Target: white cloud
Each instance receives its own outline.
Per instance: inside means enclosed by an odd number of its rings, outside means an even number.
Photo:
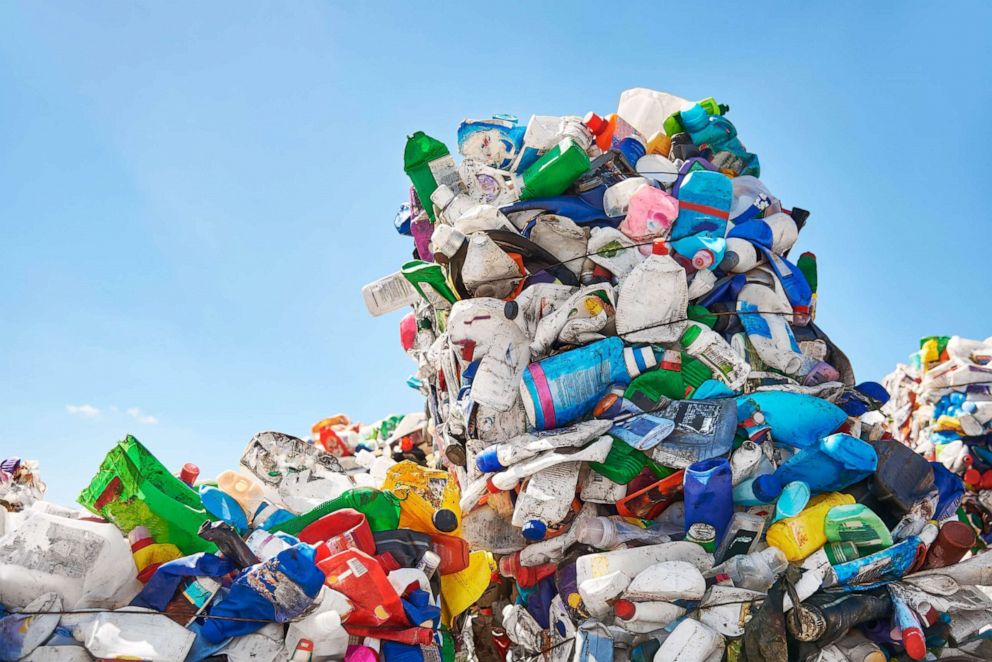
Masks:
[[[144,424],[154,425],[158,423],[158,420],[155,416],[143,414],[140,408],[133,407],[126,410],[127,415]]]
[[[81,416],[85,418],[94,418],[100,415],[100,410],[97,408],[89,404],[75,405],[69,404],[64,407],[69,414]]]

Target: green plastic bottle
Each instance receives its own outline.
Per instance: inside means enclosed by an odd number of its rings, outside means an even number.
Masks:
[[[431,221],[435,220],[434,211],[430,196],[441,183],[447,185],[454,190],[460,190],[461,184],[454,160],[444,143],[419,131],[408,137],[404,152],[404,170],[410,178],[419,199]]]
[[[709,115],[721,115],[726,114],[730,110],[729,106],[722,104],[718,104],[712,96],[697,102]],[[682,123],[679,110],[671,115],[664,121],[663,126],[666,134],[670,137],[685,130]]]
[[[590,161],[584,150],[570,138],[566,138],[553,147],[522,173],[523,184],[520,196],[521,200],[556,196],[561,194],[577,179],[589,169]]]
[[[336,498],[328,501],[303,514],[272,527],[269,532],[284,532],[295,536],[307,526],[313,522],[328,514],[344,508],[351,508],[365,515],[372,532],[394,530],[398,527],[400,512],[400,500],[391,493],[367,487],[358,487],[344,492]]]
[[[128,435],[107,454],[97,473],[77,499],[80,504],[93,513],[113,523],[126,534],[141,524],[148,529],[155,543],[176,545],[184,554],[216,551],[216,545],[199,537],[198,532],[203,522],[214,519],[204,508],[198,493],[169,472],[135,437]]]
[[[824,522],[824,530],[828,543],[825,550],[832,564],[843,562],[878,552],[891,546],[893,541],[890,531],[878,515],[863,504],[837,505],[827,512]]]
[[[637,476],[646,466],[659,478],[664,478],[674,471],[657,463],[642,452],[635,449],[627,443],[620,440],[615,439],[604,462],[600,463],[593,462],[589,463],[590,468],[614,482],[623,485],[627,484]]]

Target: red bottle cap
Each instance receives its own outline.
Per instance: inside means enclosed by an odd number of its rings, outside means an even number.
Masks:
[[[963,480],[968,487],[979,488],[982,480],[982,474],[976,469],[969,469],[964,473]]]
[[[185,463],[180,472],[179,477],[183,482],[190,486],[194,484],[200,473],[198,466],[192,463]]]
[[[902,630],[902,643],[908,655],[915,660],[923,660],[926,656],[926,646],[924,637],[922,631],[919,627],[911,627]]]
[[[608,126],[608,122],[602,117],[593,112],[588,112],[583,119],[583,122],[594,135],[598,135],[604,131]]]
[[[636,612],[636,605],[628,599],[620,599],[613,604],[614,610],[617,617],[624,620],[629,620],[633,618]]]
[[[980,486],[981,484],[981,489],[985,490],[992,489],[992,469],[985,471],[982,475]]]
[[[401,450],[405,453],[412,451],[414,445],[413,440],[411,436],[401,437],[400,444]]]
[[[668,247],[663,239],[655,239],[652,246],[652,254],[657,255],[668,255],[669,251]]]
[[[693,266],[698,270],[707,269],[715,262],[715,257],[711,250],[705,249],[701,249],[695,253],[692,259]]]

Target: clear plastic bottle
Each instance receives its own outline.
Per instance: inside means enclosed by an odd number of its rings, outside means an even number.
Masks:
[[[630,542],[637,542],[645,544],[658,544],[670,541],[670,537],[660,527],[654,526],[647,528],[640,527],[627,521],[620,517],[597,517],[580,522],[576,537],[579,542],[601,549],[612,549],[622,544]]]
[[[736,556],[715,567],[707,575],[712,576],[723,573],[729,575],[735,587],[758,591],[767,591],[776,580],[787,568],[789,563],[783,551],[773,545],[759,552]]]

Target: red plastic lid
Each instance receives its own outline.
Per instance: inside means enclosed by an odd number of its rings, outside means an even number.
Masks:
[[[992,470],[987,470],[982,474],[981,483],[981,488],[984,490],[988,489],[992,489]]]
[[[636,605],[629,600],[621,599],[613,603],[614,611],[617,617],[624,620],[629,620],[633,618],[636,612]]]
[[[652,254],[657,255],[668,255],[669,251],[668,247],[663,239],[655,239],[652,246]]]
[[[406,453],[412,451],[414,444],[411,436],[406,436],[401,438],[400,443],[401,450]]]
[[[588,112],[583,119],[583,123],[590,129],[595,136],[601,133],[608,127],[608,122],[602,117],[593,112]]]
[[[976,487],[976,488],[980,486],[982,479],[982,474],[976,469],[971,468],[964,473],[963,480],[969,486]]]
[[[902,643],[908,655],[915,660],[923,660],[926,655],[926,646],[924,637],[922,631],[919,627],[911,627],[902,630]]]
[[[180,480],[189,485],[192,485],[196,480],[199,475],[200,471],[199,467],[192,463],[185,463],[180,472]]]

